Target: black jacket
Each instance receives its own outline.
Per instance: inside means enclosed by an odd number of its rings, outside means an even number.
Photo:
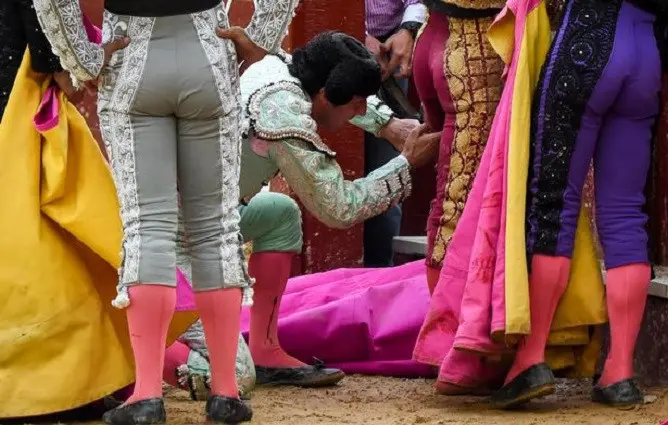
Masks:
[[[16,76],[27,46],[30,50],[33,70],[44,73],[54,73],[62,70],[58,57],[53,54],[49,43],[42,31],[32,4],[32,0],[0,0],[0,121],[4,111]]]

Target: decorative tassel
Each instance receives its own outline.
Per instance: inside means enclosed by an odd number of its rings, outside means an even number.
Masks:
[[[114,308],[121,309],[126,309],[130,304],[130,300],[128,291],[127,286],[124,285],[119,287],[117,296],[111,303]]]
[[[253,305],[253,301],[254,291],[252,287],[254,283],[254,279],[251,279],[251,284],[243,289],[242,300],[242,306],[246,307],[250,307]]]

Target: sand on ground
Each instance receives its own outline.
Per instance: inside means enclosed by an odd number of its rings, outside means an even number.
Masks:
[[[255,415],[252,424],[259,425],[334,425],[353,424],[376,425],[497,425],[569,425],[573,424],[612,425],[658,425],[668,417],[668,389],[648,389],[647,394],[657,397],[654,401],[634,410],[626,411],[598,406],[589,402],[590,381],[559,381],[558,390],[555,395],[529,405],[520,411],[504,412],[487,409],[479,398],[442,397],[433,393],[433,381],[352,376],[345,379],[337,388],[310,390],[287,388],[257,389],[251,400]],[[191,401],[186,392],[173,389],[166,392],[169,425],[192,425],[206,422],[203,415],[204,404]]]

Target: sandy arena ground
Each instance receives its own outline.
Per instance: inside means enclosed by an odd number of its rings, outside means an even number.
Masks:
[[[533,404],[521,411],[511,412],[501,412],[487,409],[480,405],[480,399],[466,398],[450,398],[434,395],[432,389],[433,382],[422,380],[406,380],[370,377],[348,377],[338,388],[317,390],[281,389],[260,389],[255,392],[251,402],[255,412],[254,425],[332,425],[353,424],[376,425],[496,425],[569,425],[573,424],[612,425],[659,425],[662,419],[668,419],[668,390],[656,389],[646,391],[657,399],[636,410],[624,411],[596,406],[588,401],[590,384],[586,382],[569,382],[561,381],[557,395]],[[190,401],[186,393],[178,390],[170,390],[167,394],[169,425],[188,425],[204,423],[203,404]]]

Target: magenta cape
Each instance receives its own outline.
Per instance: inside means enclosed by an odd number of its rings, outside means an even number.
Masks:
[[[329,366],[339,368],[349,373],[404,377],[434,377],[436,372],[435,368],[411,360],[414,346],[429,304],[429,294],[426,282],[424,262],[419,261],[397,267],[385,269],[339,269],[328,272],[297,277],[289,281],[279,311],[279,336],[282,347],[290,354],[307,363],[312,363],[314,357],[323,361]],[[177,310],[194,310],[194,300],[186,279],[180,274],[177,285],[179,297]],[[249,326],[249,309],[244,309],[242,315],[242,330],[246,338]]]

